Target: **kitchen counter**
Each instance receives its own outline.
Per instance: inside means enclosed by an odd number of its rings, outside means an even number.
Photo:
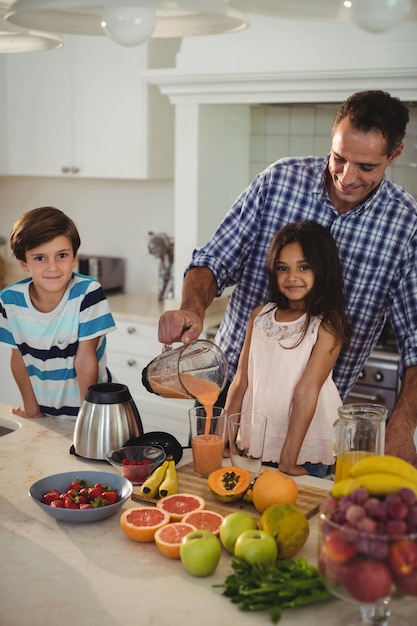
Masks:
[[[66,524],[49,517],[28,498],[28,488],[33,482],[46,475],[72,470],[82,475],[83,470],[100,469],[110,472],[117,472],[106,462],[84,460],[69,454],[74,423],[50,418],[26,420],[12,416],[8,405],[0,404],[0,427],[12,418],[20,427],[13,433],[0,437],[0,505],[2,530],[0,534],[1,573],[0,594],[0,625],[5,626],[49,626],[57,624],[68,626],[76,623],[80,626],[190,626],[196,624],[200,626],[252,626],[271,623],[267,613],[241,613],[213,584],[222,583],[230,571],[231,556],[224,550],[216,574],[207,578],[196,578],[189,575],[178,560],[171,560],[161,555],[155,545],[135,543],[126,537],[119,526],[119,514],[95,524]],[[331,599],[315,605],[285,612],[279,626],[339,626],[342,614],[352,611],[352,606],[336,599]],[[318,516],[310,520],[310,537],[300,553],[306,555],[311,563],[316,563],[317,528]],[[296,479],[301,483],[327,489],[330,482],[310,477]],[[415,615],[415,598],[402,600],[401,611],[403,615]],[[182,463],[190,462],[191,452],[185,449]],[[123,508],[138,506],[134,501],[129,501]]]
[[[159,319],[165,311],[178,309],[180,305],[179,301],[172,299],[166,299],[158,303],[157,294],[147,293],[142,295],[134,294],[121,294],[107,295],[111,310],[115,318],[132,323],[158,324]],[[214,299],[214,300],[206,312],[204,324],[205,328],[219,324],[223,317],[228,300],[228,296]]]

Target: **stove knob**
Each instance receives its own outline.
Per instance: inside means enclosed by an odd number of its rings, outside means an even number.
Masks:
[[[384,378],[383,374],[379,371],[375,371],[377,372],[374,372],[373,377],[376,382],[382,382]]]
[[[361,370],[360,374],[359,372],[358,380],[363,380],[365,378],[365,374],[364,370]]]

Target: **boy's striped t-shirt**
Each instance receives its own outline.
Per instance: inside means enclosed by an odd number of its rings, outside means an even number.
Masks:
[[[100,284],[90,277],[75,273],[59,305],[51,312],[43,313],[34,308],[30,300],[29,289],[32,279],[28,278],[8,286],[0,294],[0,341],[18,349],[22,355],[40,408],[45,415],[74,419],[77,415],[80,405],[80,393],[74,365],[74,361],[79,342],[100,337],[96,351],[99,367],[98,382],[106,382],[111,379],[106,363],[106,334],[116,328],[106,296]]]

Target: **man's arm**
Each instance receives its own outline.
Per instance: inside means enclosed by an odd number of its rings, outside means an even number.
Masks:
[[[404,376],[400,393],[393,411],[389,419],[386,432],[385,453],[402,458],[417,467],[417,454],[416,447],[414,443],[414,435],[417,425],[417,366],[412,366],[406,370]]]
[[[205,312],[215,297],[217,290],[217,284],[213,273],[208,267],[194,267],[189,270],[186,275],[184,280],[180,310],[164,312],[159,321],[158,338],[161,343],[168,344],[177,341],[188,343],[198,338],[202,331]]]

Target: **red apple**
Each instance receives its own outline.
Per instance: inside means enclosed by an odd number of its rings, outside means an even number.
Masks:
[[[343,578],[343,584],[350,595],[359,602],[364,603],[372,603],[389,596],[392,584],[392,576],[388,567],[382,562],[376,559],[367,558],[352,561],[346,565]]]
[[[396,586],[399,592],[405,595],[413,596],[417,596],[417,568],[415,568],[410,574],[406,575],[395,575],[394,580]]]
[[[391,544],[388,557],[389,563],[394,573],[402,575],[409,575],[417,566],[417,544],[415,541],[408,539],[402,539]]]
[[[324,554],[330,559],[339,563],[343,563],[351,559],[357,553],[356,547],[345,539],[342,532],[338,530],[334,530],[327,534],[324,540],[323,549]]]

